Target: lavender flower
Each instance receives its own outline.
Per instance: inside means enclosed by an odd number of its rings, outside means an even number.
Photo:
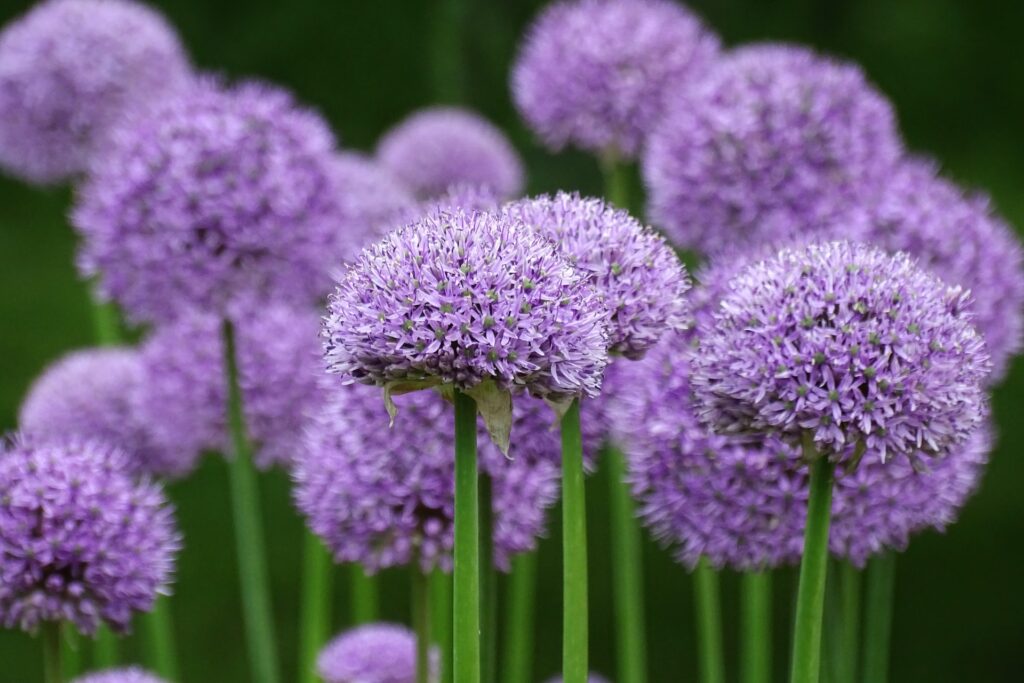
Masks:
[[[86,675],[75,679],[72,683],[166,683],[164,680],[137,667],[130,667],[126,668],[111,669]]]
[[[827,230],[847,207],[866,201],[885,182],[903,150],[892,109],[887,100],[870,85],[858,67],[818,56],[803,48],[766,44],[743,47],[724,57],[706,77],[674,98],[662,122],[650,137],[643,162],[651,218],[680,246],[712,253],[736,244],[782,240]]]
[[[0,164],[9,172],[33,183],[48,184],[62,181],[85,171],[94,153],[100,149],[111,126],[125,111],[154,101],[182,86],[190,76],[190,65],[177,35],[162,15],[147,6],[126,0],[47,0],[10,23],[0,35]]]
[[[92,633],[102,621],[118,632],[128,631],[134,612],[151,610],[157,594],[167,593],[175,555],[180,545],[171,510],[158,486],[145,481],[137,482],[125,473],[130,461],[126,453],[102,442],[68,438],[45,440],[17,437],[0,449],[0,625],[34,632],[41,622],[67,620],[84,633]]]
[[[85,238],[79,264],[86,275],[98,275],[101,293],[118,301],[134,320],[167,321],[190,306],[225,313],[239,296],[257,295],[294,304],[311,302],[325,292],[340,240],[338,199],[333,171],[333,138],[325,122],[313,112],[297,107],[288,93],[262,84],[248,83],[228,88],[208,78],[118,127],[109,148],[99,155],[73,212],[73,222]]]
[[[573,0],[554,3],[542,12],[527,33],[512,71],[511,86],[516,106],[527,123],[551,149],[558,150],[569,144],[597,152],[612,152],[632,159],[663,114],[667,94],[682,88],[709,69],[719,52],[719,41],[690,11],[669,0]]]
[[[403,626],[384,623],[374,623],[355,628],[343,633],[326,645],[319,655],[317,663],[317,674],[327,683],[416,683],[416,634]],[[435,682],[439,676],[439,652],[435,646],[430,653],[430,679]]]
[[[335,178],[338,185],[342,230],[340,260],[347,262],[354,260],[363,248],[399,225],[403,224],[413,215],[417,203],[411,191],[389,171],[373,160],[354,153],[343,153],[336,156],[333,163]]]
[[[939,456],[966,439],[982,422],[987,405],[982,385],[990,366],[983,342],[965,314],[970,299],[958,288],[949,288],[914,265],[906,255],[889,256],[877,248],[845,241],[781,250],[776,256],[749,266],[732,280],[715,316],[715,325],[703,335],[694,362],[692,382],[702,419],[723,433],[762,432],[797,441],[808,432],[821,453],[840,453],[856,443],[884,461],[896,455],[923,451]]]
[[[667,330],[683,330],[689,322],[689,314],[685,295],[690,286],[685,268],[674,252],[658,234],[642,225],[627,212],[608,206],[602,200],[561,192],[553,197],[543,196],[513,202],[505,207],[506,214],[534,229],[559,246],[574,267],[586,274],[604,301],[609,315],[609,351],[634,359],[641,357]]]
[[[520,192],[524,183],[522,163],[517,153],[501,131],[489,122],[471,111],[448,107],[435,107],[419,111],[397,125],[382,138],[377,149],[377,159],[424,200],[443,194],[452,184],[488,185],[501,198],[512,197]]]

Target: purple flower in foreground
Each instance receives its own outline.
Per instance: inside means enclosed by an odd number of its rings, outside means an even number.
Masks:
[[[453,184],[487,185],[501,198],[516,196],[521,191],[524,180],[522,163],[516,151],[501,131],[489,122],[471,111],[449,107],[435,107],[416,112],[390,130],[379,143],[376,155],[380,162],[424,200],[443,194]]]
[[[512,94],[520,114],[548,147],[557,150],[569,144],[595,152],[612,152],[632,159],[664,112],[666,96],[703,74],[717,58],[720,42],[689,10],[669,0],[573,0],[554,3],[544,10],[529,29],[513,68],[511,82]]]
[[[0,625],[34,632],[42,622],[66,620],[90,635],[102,621],[118,632],[128,631],[134,612],[151,610],[157,595],[168,592],[176,552],[180,545],[171,509],[159,487],[146,481],[136,482],[126,472],[130,465],[127,454],[102,442],[73,439],[46,440],[18,437],[0,448]]]
[[[384,623],[375,623],[354,628],[339,635],[324,647],[317,660],[317,674],[327,683],[416,683],[416,634],[403,626]],[[433,646],[430,653],[430,681],[437,681],[439,674],[439,650]]]
[[[74,679],[73,683],[166,683],[164,680],[137,667],[130,667],[126,668],[112,669],[93,673]]]
[[[62,181],[85,171],[94,153],[101,148],[112,125],[129,109],[148,104],[182,86],[190,76],[190,65],[177,35],[162,15],[144,4],[123,0],[51,0],[40,3],[5,27],[0,37],[0,167],[33,183],[47,184]]]
[[[347,262],[354,260],[363,248],[396,227],[405,223],[415,212],[418,203],[411,191],[390,172],[373,160],[354,153],[343,153],[336,156],[332,165],[338,187],[340,207],[340,223],[343,233],[340,239],[340,259]]]

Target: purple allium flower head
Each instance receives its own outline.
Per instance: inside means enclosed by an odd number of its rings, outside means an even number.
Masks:
[[[350,382],[384,385],[416,382],[450,384],[469,390],[490,379],[503,389],[525,386],[537,396],[597,395],[606,358],[605,308],[584,274],[571,267],[548,241],[518,221],[497,214],[435,211],[415,223],[395,231],[365,251],[343,277],[331,299],[323,330],[329,370]]]
[[[157,594],[168,592],[176,552],[181,544],[171,509],[159,487],[146,481],[136,482],[126,471],[130,465],[127,453],[99,441],[82,440],[75,437],[49,440],[17,437],[0,448],[0,625],[34,632],[41,622],[65,620],[90,635],[102,621],[118,632],[128,631],[134,612],[151,610]]]
[[[417,209],[417,201],[411,191],[389,171],[372,159],[353,153],[346,152],[336,156],[333,163],[335,177],[338,184],[342,230],[340,259],[346,262],[354,260],[363,248],[396,227],[407,222]]]
[[[278,304],[248,304],[234,313],[240,385],[249,436],[256,446],[255,463],[263,468],[278,464],[288,466],[299,443],[307,417],[319,402],[318,379],[322,372],[315,313]],[[221,319],[215,314],[193,312],[155,330],[141,348],[142,381],[137,408],[158,443],[172,445],[188,453],[227,449],[227,384]]]
[[[476,211],[489,212],[495,211],[500,207],[501,199],[489,186],[463,183],[458,183],[451,186],[439,197],[423,202],[423,208],[428,211],[435,210],[451,212],[457,210],[468,212]]]
[[[46,184],[62,181],[87,170],[91,157],[102,145],[110,128],[126,111],[151,102],[184,85],[190,77],[190,66],[178,37],[162,15],[147,6],[128,0],[47,0],[6,26],[0,36],[0,167],[31,182]]]
[[[402,625],[383,623],[372,623],[355,628],[338,635],[322,649],[317,660],[317,674],[327,683],[416,683],[416,634]],[[430,680],[435,681],[439,678],[440,658],[438,648],[432,647],[430,653]]]
[[[634,158],[663,114],[667,96],[703,74],[717,58],[720,42],[689,10],[669,0],[570,0],[552,4],[540,14],[525,38],[512,71],[511,86],[516,106],[527,123],[550,148],[557,150],[569,144],[595,152],[610,152],[629,158]]]
[[[961,442],[979,426],[988,409],[983,384],[991,366],[981,337],[969,321],[969,298],[959,287],[951,288],[919,268],[904,254],[889,255],[877,248],[858,243],[837,241],[781,250],[777,255],[749,266],[733,279],[715,315],[715,324],[702,335],[694,363],[692,384],[703,420],[722,433],[770,433],[796,442],[808,432],[819,451],[832,455],[858,443],[884,461],[893,456],[924,451],[939,455]]]
[[[90,178],[78,197],[72,220],[85,238],[79,262],[85,274],[99,276],[101,293],[116,300],[134,320],[165,321],[192,307],[225,313],[240,296],[257,296],[296,304],[313,302],[327,290],[341,235],[337,186],[333,173],[334,139],[325,122],[317,114],[297,106],[287,92],[254,82],[228,87],[213,79],[203,79],[171,98],[116,128],[111,146],[95,159]]]
[[[434,392],[417,392],[397,398],[403,416],[389,429],[389,419],[376,389],[358,385],[331,388],[319,413],[312,420],[293,468],[296,502],[314,533],[321,537],[339,562],[358,562],[371,571],[418,561],[424,572],[438,566],[450,571],[454,538],[454,444],[451,426],[454,418],[450,405]],[[526,397],[515,403],[513,432],[517,434],[507,459],[488,441],[480,439],[480,469],[492,476],[494,484],[495,562],[506,569],[510,555],[531,550],[544,530],[545,512],[557,499],[559,469],[552,448],[557,452],[558,434],[550,432],[555,419],[544,402]]]
[[[162,679],[137,667],[128,667],[102,671],[89,674],[75,679],[72,683],[168,683]]]
[[[862,202],[884,183],[903,150],[891,104],[867,82],[859,67],[823,58],[804,48],[765,44],[741,48],[722,58],[706,77],[673,98],[664,118],[649,140],[643,164],[651,217],[678,245],[712,254],[733,244],[781,240],[827,229],[845,207]]]
[[[689,322],[689,313],[685,295],[690,286],[685,267],[663,238],[624,211],[610,206],[599,199],[561,192],[553,197],[543,196],[516,201],[505,206],[506,214],[534,229],[557,245],[573,266],[587,275],[604,302],[608,311],[609,351],[633,359],[641,357],[665,332],[685,329]]]
[[[378,160],[423,199],[435,198],[445,192],[452,184],[488,185],[499,197],[506,198],[520,194],[524,181],[522,162],[512,145],[500,130],[474,112],[453,107],[433,107],[416,112],[389,131],[380,141],[377,151]]]
[[[130,470],[136,474],[146,473],[158,476],[181,477],[194,469],[197,454],[190,453],[171,444],[160,446],[154,441],[147,426],[137,413],[135,403],[141,387],[142,369],[138,352],[128,348],[96,348],[71,353],[49,366],[33,384],[20,408],[19,425],[22,432],[37,437],[51,438],[66,435],[97,439],[120,447],[130,455]]]

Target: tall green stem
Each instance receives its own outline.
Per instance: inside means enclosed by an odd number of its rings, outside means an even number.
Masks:
[[[862,679],[865,683],[887,683],[889,675],[889,656],[895,576],[895,555],[889,553],[870,559],[867,571],[863,668]]]
[[[351,564],[350,569],[350,577],[352,620],[354,625],[359,625],[376,621],[379,611],[379,594],[376,576],[368,576],[360,564]]]
[[[620,162],[618,153],[613,149],[609,149],[601,156],[601,164],[605,187],[605,199],[621,209],[629,210],[629,183],[628,166]]]
[[[96,631],[96,635],[93,647],[93,665],[98,668],[111,668],[115,666],[119,663],[119,645],[117,637],[107,626],[101,624]]]
[[[228,421],[233,453],[230,464],[230,475],[233,511],[246,637],[250,660],[252,680],[256,683],[278,683],[279,671],[266,566],[257,477],[252,461],[250,446],[247,435],[238,372],[234,328],[230,321],[224,320],[223,331],[228,390]]]
[[[146,662],[149,668],[168,681],[175,681],[180,680],[176,655],[175,640],[169,600],[166,596],[159,596],[152,611],[144,615],[145,645]]]
[[[481,674],[484,683],[495,683],[497,662],[496,654],[497,642],[497,576],[494,564],[492,489],[493,483],[491,477],[483,472],[479,474],[480,546],[482,619],[481,647],[482,651]]]
[[[695,582],[700,679],[701,683],[724,683],[724,668],[721,615],[718,574],[703,557],[693,572]]]
[[[533,683],[532,667],[535,600],[537,561],[536,551],[515,556],[512,561],[512,568],[507,597],[507,618],[505,632],[506,646],[503,664],[503,683]]]
[[[122,335],[120,325],[120,316],[115,303],[101,301],[94,296],[92,303],[92,312],[94,332],[98,344],[102,346],[113,346],[122,342]]]
[[[805,459],[810,462],[810,487],[803,553],[800,570],[793,641],[793,653],[791,665],[791,683],[816,683],[820,678],[822,626],[828,559],[828,546],[833,480],[833,464],[824,456],[816,453],[810,439],[805,439]]]
[[[431,621],[430,578],[419,568],[417,563],[410,567],[412,577],[411,605],[412,609],[412,621],[417,640],[416,651],[416,683],[431,683],[430,673]]]
[[[451,577],[439,569],[435,569],[430,578],[431,610],[431,630],[441,652],[441,664],[440,679],[441,683],[452,683],[452,584]]]
[[[479,683],[481,679],[479,507],[478,492],[476,405],[473,399],[456,389],[454,393],[455,415],[455,521],[453,631],[453,659],[454,681],[458,683]]]
[[[771,675],[772,632],[771,628],[772,610],[772,578],[770,570],[748,571],[742,575],[742,664],[741,671],[743,683],[770,683]]]
[[[618,679],[621,683],[645,683],[646,676],[643,574],[641,535],[635,513],[635,505],[625,477],[626,471],[624,455],[615,445],[609,444],[606,454],[606,463],[610,485],[610,498],[612,553],[613,592],[616,620]]]
[[[563,519],[563,683],[586,683],[588,676],[588,584],[586,512],[579,401],[574,400],[562,419],[561,426],[562,455]]]
[[[43,650],[44,678],[45,683],[62,683],[63,679],[61,652],[61,622],[45,622],[41,629],[41,635]]]
[[[63,677],[66,679],[75,679],[82,671],[82,640],[76,630],[72,629],[67,629],[63,634],[60,645],[61,647],[61,657]]]
[[[850,562],[841,562],[839,569],[839,581],[841,608],[836,669],[836,683],[854,683],[856,679],[857,659],[859,640],[860,602],[860,573]]]
[[[304,540],[303,574],[301,592],[300,667],[298,680],[304,683],[317,683],[316,662],[318,654],[330,635],[332,558],[318,537],[307,529]]]

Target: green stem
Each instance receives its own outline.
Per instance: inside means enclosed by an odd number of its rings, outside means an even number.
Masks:
[[[65,679],[75,679],[82,671],[82,641],[77,631],[72,628],[64,630],[61,642],[61,658],[63,675]]]
[[[574,399],[561,421],[563,508],[563,683],[586,683],[588,676],[588,583],[586,513],[579,401]]]
[[[697,565],[694,571],[696,598],[700,679],[702,683],[724,683],[724,670],[721,613],[719,593],[719,578],[717,573],[703,557]]]
[[[118,639],[108,627],[102,624],[97,629],[93,650],[94,667],[103,669],[115,667],[119,662],[119,648]]]
[[[860,573],[850,562],[841,562],[839,570],[841,610],[840,632],[838,642],[836,683],[854,683],[856,676],[857,658],[859,639],[860,601]]]
[[[535,551],[515,556],[512,561],[511,582],[508,589],[507,619],[505,632],[506,642],[503,683],[533,683],[532,666],[537,557]]]
[[[144,615],[144,627],[146,635],[146,661],[149,668],[168,681],[179,681],[179,675],[175,643],[174,631],[169,599],[164,596],[159,596],[152,611]]]
[[[479,480],[480,550],[481,576],[481,631],[481,678],[486,683],[496,683],[497,616],[497,574],[494,566],[492,488],[493,484],[491,477],[481,472]]]
[[[643,575],[643,562],[640,530],[635,515],[635,505],[625,477],[626,467],[623,453],[616,446],[608,444],[606,461],[610,483],[612,558],[614,586],[613,594],[617,627],[618,680],[622,683],[646,683]]]
[[[609,149],[601,156],[601,164],[605,187],[605,197],[608,202],[622,209],[629,210],[629,181],[628,166],[620,162],[618,153],[613,149]]]
[[[431,622],[430,577],[419,570],[418,563],[409,568],[412,575],[412,620],[417,639],[416,654],[416,683],[430,683],[430,656],[431,634],[430,630]]]
[[[828,561],[828,546],[831,509],[833,464],[824,456],[816,453],[810,439],[805,439],[805,457],[810,463],[810,487],[803,553],[800,569],[793,640],[793,653],[791,665],[791,683],[816,683],[820,678],[821,659],[822,622]]]
[[[92,301],[92,312],[94,331],[98,344],[102,346],[113,346],[122,342],[122,337],[119,312],[116,304],[99,300],[94,294]]]
[[[741,671],[743,683],[768,683],[771,679],[771,662],[772,576],[769,570],[745,572],[742,576],[742,666]]]
[[[871,559],[867,571],[863,669],[862,680],[866,683],[887,683],[889,671],[889,654],[892,618],[892,607],[895,578],[895,555],[888,553]]]
[[[43,649],[44,679],[45,683],[62,683],[63,679],[61,655],[61,634],[62,626],[60,622],[47,622],[42,625],[41,634]]]
[[[257,477],[252,461],[247,435],[238,373],[234,329],[230,321],[224,320],[223,331],[228,389],[228,420],[233,452],[230,464],[231,490],[245,628],[252,678],[257,683],[275,683],[279,680],[278,663],[266,566]]]
[[[453,660],[454,680],[458,683],[479,683],[481,679],[479,507],[478,491],[476,405],[473,399],[456,389],[454,393],[455,415],[455,520],[453,625]]]
[[[379,611],[379,595],[376,577],[368,575],[360,564],[353,564],[350,568],[351,573],[350,580],[353,625],[359,625],[376,621]]]
[[[333,568],[332,558],[318,537],[307,529],[305,533],[304,545],[303,574],[301,593],[300,666],[298,680],[305,683],[317,683],[316,662],[320,650],[327,641],[330,634],[331,579]]]
[[[431,596],[431,630],[438,645],[441,653],[441,664],[440,679],[441,683],[452,683],[452,586],[451,577],[439,569],[435,569],[431,576],[430,592]]]

